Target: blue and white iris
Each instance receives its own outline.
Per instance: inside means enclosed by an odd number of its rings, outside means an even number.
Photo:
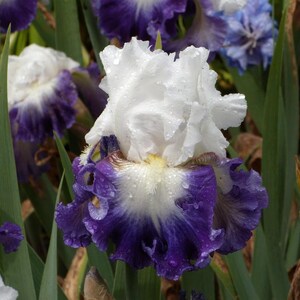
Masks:
[[[33,44],[24,49],[19,56],[9,56],[8,65],[8,103],[14,147],[18,177],[20,181],[28,181],[29,176],[34,176],[39,174],[46,168],[38,167],[36,164],[33,157],[39,146],[47,137],[53,136],[53,131],[55,131],[61,136],[66,128],[70,128],[75,121],[75,110],[74,106],[78,96],[76,88],[71,76],[71,71],[78,67],[78,63],[67,57],[61,52],[48,48],[41,47]]]
[[[45,137],[52,136],[54,129],[60,136],[64,129],[69,127],[75,122],[75,111],[73,107],[77,98],[77,92],[74,84],[72,81],[70,71],[79,66],[79,64],[71,59],[66,57],[64,53],[32,44],[24,49],[19,56],[9,56],[8,67],[8,103],[11,120],[15,125],[15,136],[21,140],[38,141],[43,141]]]
[[[270,63],[273,55],[274,45],[274,39],[277,35],[277,30],[271,16],[272,8],[268,0],[254,0],[248,2],[246,6],[232,15],[227,17],[228,29],[225,46],[221,52],[223,53],[231,66],[237,67],[241,75],[249,67],[262,64],[265,69]]]
[[[116,248],[110,258],[123,260],[137,269],[153,265],[158,275],[177,280],[183,272],[204,267],[209,263],[211,254],[215,251],[229,253],[242,248],[259,222],[261,211],[268,203],[266,191],[261,185],[261,177],[255,171],[245,172],[237,169],[241,163],[240,159],[227,160],[225,150],[228,144],[221,131],[231,126],[238,126],[246,114],[246,104],[244,96],[240,94],[221,95],[215,88],[216,73],[209,69],[207,62],[209,52],[203,48],[190,47],[180,53],[178,59],[160,50],[150,51],[148,42],[142,42],[134,38],[121,49],[108,45],[100,55],[107,75],[100,85],[109,95],[108,104],[86,137],[88,145],[84,152],[73,163],[75,200],[66,206],[59,204],[56,213],[56,221],[64,233],[65,244],[74,247],[85,246],[92,242],[103,252],[111,240]]]

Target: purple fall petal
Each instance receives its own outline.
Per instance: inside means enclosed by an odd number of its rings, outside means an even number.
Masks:
[[[95,195],[85,200],[89,203],[89,213],[83,221],[87,229],[91,234],[93,241],[100,250],[105,251],[110,240],[115,244],[115,251],[111,258],[123,260],[135,268],[142,268],[149,265],[154,265],[158,275],[177,280],[184,271],[205,267],[209,262],[209,255],[221,245],[223,235],[222,230],[212,230],[213,214],[213,209],[216,197],[216,183],[212,168],[208,166],[197,167],[198,169],[187,172],[187,183],[185,196],[179,199],[173,204],[178,214],[171,214],[165,219],[159,219],[158,226],[146,210],[142,215],[130,214],[122,204],[124,195],[119,186],[118,170],[113,168],[114,162],[110,163],[111,158],[107,158],[97,163],[94,173],[89,165],[85,166],[76,177],[78,184],[84,184],[89,177],[94,179],[84,186]],[[98,199],[96,203],[92,200]]]
[[[56,209],[56,214],[55,218],[58,226],[63,232],[63,236],[65,244],[71,247],[76,248],[81,247],[85,247],[89,245],[91,241],[91,235],[86,229],[82,221],[82,220],[88,212],[87,209],[87,203],[81,203],[76,200],[66,206],[61,203],[59,203]]]
[[[252,170],[247,172],[237,169],[242,162],[238,159],[233,159],[222,162],[221,165],[215,168],[217,175],[215,176],[224,177],[224,180],[229,180],[225,178],[229,176],[232,185],[230,191],[223,192],[219,185],[219,187],[217,203],[215,209],[214,228],[221,228],[225,230],[224,242],[218,250],[219,253],[226,254],[236,251],[244,247],[247,241],[252,235],[251,231],[255,229],[258,226],[262,209],[267,207],[268,203],[268,198],[266,190],[262,185],[262,180],[258,173]]]

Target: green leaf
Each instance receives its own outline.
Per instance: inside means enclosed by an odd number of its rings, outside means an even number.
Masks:
[[[53,220],[51,236],[47,257],[43,274],[42,279],[39,296],[40,300],[58,300],[57,278],[57,226],[55,220],[54,213],[53,215]],[[61,191],[64,177],[63,173],[60,183],[57,194],[56,203],[57,204],[60,198]]]
[[[222,283],[222,287],[224,287],[230,295],[232,295],[233,298],[237,298],[237,294],[231,278],[230,274],[223,272],[219,266],[212,260],[210,264],[211,269],[212,269],[217,277],[218,281]]]
[[[265,237],[261,225],[260,225],[256,230],[255,234],[254,253],[252,263],[252,272],[251,276],[252,282],[258,295],[260,299],[272,299],[272,294],[268,270],[267,251]]]
[[[33,20],[32,27],[33,25],[41,37],[48,47],[55,48],[55,33],[54,31],[49,25],[45,19],[42,12],[38,8],[37,13],[35,19]]]
[[[32,270],[33,277],[36,293],[38,295],[39,295],[41,283],[42,276],[43,274],[44,264],[42,261],[35,252],[32,247],[28,244],[28,248],[30,259],[31,266]]]
[[[295,172],[295,156],[298,152],[299,124],[299,83],[298,72],[293,35],[293,18],[296,5],[296,1],[294,0],[290,2],[290,9],[287,10],[285,31],[283,65],[283,92],[284,106],[286,125],[286,134],[285,145],[286,149],[285,166],[285,183],[284,198],[281,219],[281,244],[286,245],[289,231],[288,227],[289,217],[296,179]]]
[[[87,0],[81,0],[81,5],[85,21],[89,35],[93,48],[97,62],[98,65],[100,70],[103,70],[103,67],[99,54],[104,48],[106,46],[110,43],[109,42],[104,36],[100,34],[99,29],[97,25],[97,20],[92,11],[91,5],[91,1]]]
[[[26,46],[27,44],[29,34],[29,30],[27,29],[25,30],[23,30],[16,33],[17,35],[16,42],[15,40],[14,46],[12,50],[12,54],[19,55]]]
[[[35,27],[36,26],[31,25],[29,28],[29,43],[32,44],[33,44],[33,43],[44,47],[46,46],[45,42],[40,35]]]
[[[0,192],[0,214],[1,222],[6,221],[11,221],[17,223],[21,227],[24,234],[24,228],[21,216],[21,210],[19,193],[12,142],[8,112],[7,91],[7,69],[9,49],[10,30],[9,28],[0,61],[0,129],[0,143],[1,147],[0,156]],[[5,284],[15,288],[19,293],[19,300],[36,299],[36,297],[28,251],[27,244],[24,240],[17,252],[5,255],[1,248],[0,259],[1,274],[4,278]]]
[[[236,290],[239,298],[242,299],[249,299],[254,300],[259,299],[252,283],[244,261],[242,253],[239,251],[232,254],[227,255],[225,258],[227,264]]]
[[[139,299],[138,290],[138,271],[134,269],[130,266],[127,264],[125,264],[125,273],[126,291],[126,299],[129,300],[137,300]]]
[[[269,194],[269,207],[264,211],[263,226],[266,239],[268,264],[270,278],[274,299],[286,299],[289,289],[289,283],[283,259],[283,251],[281,241],[281,219],[283,206],[284,186],[284,180],[282,180],[285,173],[285,131],[285,127],[287,123],[284,117],[284,108],[282,96],[282,88],[281,81],[283,58],[284,32],[285,23],[285,12],[281,21],[279,34],[270,70],[268,81],[266,97],[265,108],[263,132],[263,151],[262,166],[263,182],[266,187]]]
[[[81,49],[81,45],[80,32],[76,0],[53,0],[55,12],[56,22],[55,38],[57,50],[63,51],[69,57],[80,63],[82,65],[83,61]]]
[[[157,50],[161,50],[162,48],[162,40],[161,35],[159,31],[157,31],[157,35],[155,45],[155,49]]]
[[[238,299],[236,295],[236,297],[232,296],[232,294],[227,290],[223,284],[220,284],[220,293],[222,296],[222,298],[220,299],[225,300],[234,300]]]
[[[286,258],[286,263],[287,269],[291,269],[297,263],[300,247],[300,220],[299,217],[296,221],[296,224],[291,228],[290,235],[288,243]]]
[[[160,291],[161,280],[160,279],[157,275],[153,267],[148,267],[138,271],[138,280],[139,292],[138,290],[139,299],[147,300],[160,299],[161,292]]]
[[[215,286],[214,273],[211,268],[206,267],[208,268],[206,268],[191,272],[187,272],[183,274],[182,279],[182,289],[188,292],[188,298],[189,296],[191,291],[194,290],[197,292],[201,292],[207,300],[215,300],[216,295],[215,294]]]
[[[74,177],[72,169],[72,165],[68,155],[65,149],[63,144],[57,134],[54,132],[55,139],[56,143],[59,153],[62,165],[65,171],[65,176],[69,192],[71,200],[72,199],[74,198],[73,188],[72,188],[74,181]]]
[[[114,280],[114,276],[111,265],[110,261],[109,261],[107,253],[99,251],[94,244],[93,244],[88,247],[87,246],[88,260],[90,266],[95,266],[101,276],[106,282],[110,291],[114,290],[113,289]]]
[[[34,282],[36,290],[36,294],[39,294],[40,292],[40,288],[42,280],[42,278],[44,270],[44,264],[43,262],[38,256],[29,244],[28,247],[30,259],[32,269],[33,277]],[[58,284],[58,300],[65,300],[67,299],[62,290],[60,286]]]
[[[114,281],[112,293],[115,299],[125,299],[125,263],[121,261],[117,261],[116,266]]]

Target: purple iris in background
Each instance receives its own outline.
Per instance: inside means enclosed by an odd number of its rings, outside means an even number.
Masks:
[[[214,251],[229,253],[242,248],[259,222],[261,210],[267,206],[268,198],[260,177],[255,171],[240,171],[241,159],[226,159],[227,141],[220,130],[239,125],[245,116],[246,106],[244,95],[234,94],[223,96],[215,88],[216,74],[207,63],[209,52],[203,48],[190,47],[181,52],[175,61],[175,53],[169,55],[162,51],[150,51],[148,42],[137,41],[134,37],[130,43],[126,43],[122,50],[110,45],[100,54],[107,75],[99,85],[109,96],[107,106],[85,138],[88,145],[80,157],[76,158],[73,163],[75,200],[67,205],[59,204],[56,211],[56,220],[59,228],[63,231],[65,243],[72,247],[86,246],[92,242],[102,251],[106,250],[110,241],[115,245],[111,259],[124,261],[137,269],[152,265],[159,276],[177,280],[185,271],[206,267]]]
[[[221,51],[228,61],[230,65],[238,68],[240,74],[244,73],[248,67],[258,65],[262,63],[265,69],[270,64],[274,48],[274,39],[277,35],[277,30],[271,16],[272,6],[270,5],[268,0],[252,0],[254,1],[249,1],[245,7],[233,15],[227,17],[228,31],[224,48]]]
[[[12,32],[20,30],[27,28],[34,18],[36,13],[37,7],[37,0],[0,0],[0,32],[5,33],[7,30],[10,23]]]
[[[5,253],[8,253],[13,252],[17,250],[21,242],[24,238],[24,237],[19,226],[13,223],[7,222],[4,223],[4,224],[0,226],[0,243],[4,248]]]
[[[129,41],[131,37],[136,36],[140,39],[145,40],[149,40],[153,46],[156,39],[158,30],[162,38],[164,49],[170,52],[179,51],[191,45],[198,47],[203,46],[212,51],[218,51],[223,44],[226,34],[227,27],[223,17],[224,13],[231,13],[245,4],[244,0],[158,0],[137,0],[133,1],[127,0],[91,0],[94,12],[99,19],[99,26],[104,34],[110,39],[117,38],[123,43]]]

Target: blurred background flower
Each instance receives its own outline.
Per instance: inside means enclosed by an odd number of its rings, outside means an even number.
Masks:
[[[0,0],[0,32],[5,34],[8,28],[9,24],[11,24],[11,28],[12,32],[19,30],[22,30],[28,27],[33,20],[36,14],[37,6],[37,0],[25,0],[27,1],[19,0]]]
[[[273,55],[274,45],[274,40],[278,33],[271,15],[272,7],[270,3],[266,0],[254,0],[248,2],[246,6],[231,16],[226,17],[228,28],[225,45],[221,51],[231,66],[237,67],[240,74],[244,73],[249,67],[262,64],[265,69],[270,63]]]
[[[142,40],[149,40],[153,46],[159,30],[162,38],[164,49],[170,52],[177,52],[182,50],[191,45],[198,47],[202,46],[212,51],[216,51],[220,49],[225,39],[227,29],[227,25],[223,17],[224,13],[230,14],[236,11],[245,5],[245,0],[229,0],[225,1],[217,0],[184,0],[172,1],[168,0],[152,1],[132,1],[124,0],[118,1],[92,0],[93,9],[95,14],[98,17],[100,30],[110,39],[116,38],[122,43],[127,42],[134,36]]]
[[[21,242],[24,238],[24,237],[19,226],[13,223],[10,222],[6,222],[0,226],[0,243],[3,247],[6,254],[7,253],[13,252],[17,250]]]
[[[8,64],[8,96],[9,112],[11,121],[14,125],[15,133],[15,138],[30,141],[43,141],[46,137],[53,136],[53,131],[57,132],[59,136],[62,136],[64,130],[72,126],[75,121],[75,112],[74,105],[78,97],[76,89],[71,77],[70,71],[78,67],[78,63],[67,57],[64,53],[51,49],[32,44],[24,49],[19,56],[10,56]]]
[[[48,159],[44,160],[46,152],[39,151],[40,146],[45,142],[48,137],[52,138],[54,130],[60,137],[76,122],[76,117],[87,118],[80,114],[90,113],[95,120],[105,107],[107,95],[98,86],[100,79],[100,74],[97,65],[93,64],[87,68],[79,68],[79,64],[61,52],[51,49],[32,44],[24,49],[19,56],[9,56],[8,69],[8,96],[9,112],[19,181],[26,182],[30,179],[38,176],[49,169]],[[84,104],[79,101],[79,96]]]

